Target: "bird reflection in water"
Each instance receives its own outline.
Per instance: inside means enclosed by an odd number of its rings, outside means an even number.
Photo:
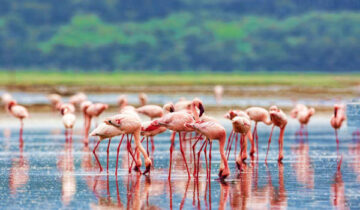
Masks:
[[[29,180],[29,173],[28,175],[29,169],[29,163],[25,156],[23,154],[23,144],[19,144],[19,157],[15,158],[12,159],[12,164],[9,175],[9,188],[12,195],[15,195],[19,189],[25,186]]]
[[[66,139],[66,141],[64,145],[64,149],[62,153],[58,158],[57,166],[59,171],[61,171],[62,175],[61,174],[62,190],[62,201],[64,205],[68,205],[73,199],[74,196],[76,192],[76,178],[74,174],[74,161],[72,143]]]
[[[353,139],[353,143],[349,145],[349,154],[351,158],[352,156],[352,161],[349,161],[349,165],[351,169],[352,168],[355,173],[357,177],[356,179],[359,183],[360,181],[360,136],[359,134],[358,138]]]
[[[331,205],[335,207],[337,209],[349,209],[349,207],[347,205],[345,193],[345,186],[344,182],[342,178],[341,167],[341,161],[338,161],[336,173],[335,172],[333,184],[331,186]]]
[[[297,181],[309,189],[313,189],[314,187],[314,169],[312,166],[310,157],[309,152],[309,146],[307,142],[300,141],[297,145],[293,145],[292,150],[293,154],[295,154],[296,158],[292,166],[295,172],[296,177]]]

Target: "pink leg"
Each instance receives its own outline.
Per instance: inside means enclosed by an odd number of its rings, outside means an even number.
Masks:
[[[93,150],[93,153],[98,164],[100,168],[100,172],[103,170],[100,162],[96,154],[96,150],[99,145],[99,143],[102,141],[99,140]]]
[[[147,154],[149,157],[149,137],[147,135],[146,139],[147,143]]]
[[[209,141],[210,145],[209,156],[209,183],[210,185],[211,173],[211,163],[212,155],[211,157],[212,147],[212,141]]]
[[[208,165],[207,150],[207,146],[208,142],[204,148],[204,152],[206,167],[206,178],[207,180],[209,175],[208,172]],[[206,139],[205,141],[207,142],[209,140]]]
[[[252,136],[253,136],[253,140],[256,146],[256,151],[258,157],[258,141],[256,137],[257,133],[257,122],[255,122],[254,128]]]
[[[132,151],[131,143],[131,139],[128,138],[128,133],[127,135],[127,145],[128,153],[130,153],[130,155],[137,165],[137,162],[135,157]],[[129,169],[129,173],[131,173],[132,164],[131,166],[130,164]],[[129,163],[129,160],[128,161]]]
[[[172,156],[175,138],[176,133],[174,131],[171,136],[171,140],[170,153],[170,158],[169,169],[168,180],[170,181],[171,177],[172,161]],[[170,182],[168,183],[170,184]]]
[[[193,155],[193,166],[194,164],[193,169],[193,175],[195,178],[196,172],[196,163],[195,150],[196,146],[199,141],[201,137],[201,136],[200,134],[196,141],[192,147]]]
[[[23,141],[23,121],[24,120],[20,119],[20,124],[21,124],[20,128],[20,132],[19,136],[20,146],[22,147],[24,142]]]
[[[267,159],[268,153],[270,147],[271,139],[274,127],[273,125],[271,131],[268,142],[268,146],[265,160],[265,163],[267,163]]]
[[[109,151],[111,140],[111,138],[109,138],[107,150],[107,171],[108,173],[109,165]]]
[[[117,150],[117,155],[116,164],[116,168],[115,175],[117,176],[118,167],[119,153],[121,145],[122,142],[124,138],[124,134],[123,134],[119,143]]]
[[[339,141],[337,129],[335,129],[336,142],[337,146],[337,154],[339,157]]]
[[[152,156],[154,154],[155,146],[154,142],[154,138],[152,135],[150,138],[151,142],[151,146]]]
[[[227,143],[226,150],[226,154],[228,150],[229,150],[230,142],[234,133],[234,131],[232,130],[229,136]]]
[[[197,154],[198,155],[197,159],[198,157],[197,162],[197,179],[199,177],[199,173],[200,163],[200,157],[201,151],[202,151],[205,146],[206,148],[207,142],[207,140],[205,140],[201,147],[200,148],[200,149]]]
[[[188,175],[189,180],[190,178],[190,174],[187,163],[184,151],[182,145],[181,133],[179,132],[180,149],[180,150],[182,154],[183,159],[185,164]]]
[[[234,133],[230,142],[230,145],[228,149],[230,149],[226,152],[228,152],[227,155],[227,159],[228,161],[229,157],[232,145],[234,139],[237,134],[237,133],[234,132]]]

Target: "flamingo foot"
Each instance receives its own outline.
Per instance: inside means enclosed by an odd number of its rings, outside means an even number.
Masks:
[[[283,158],[283,155],[279,155],[278,160],[279,163],[282,162]]]
[[[146,175],[144,174],[150,173],[151,165],[150,163],[147,167],[146,165],[146,168],[144,172],[141,174]]]
[[[139,172],[140,170],[140,166],[139,168],[136,164],[133,169],[134,171]]]
[[[227,169],[225,169],[220,172],[219,171],[219,176],[221,180],[223,180],[229,176],[230,175],[230,171],[227,167]]]

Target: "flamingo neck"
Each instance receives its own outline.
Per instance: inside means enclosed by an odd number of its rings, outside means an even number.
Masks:
[[[197,112],[194,104],[192,104],[191,109],[191,110],[196,122],[200,121],[199,120],[199,114]]]

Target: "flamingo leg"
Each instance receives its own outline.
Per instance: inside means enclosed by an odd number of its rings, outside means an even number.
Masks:
[[[212,141],[209,140],[210,147],[209,154],[209,183],[210,185],[211,173],[211,164],[212,154],[211,156],[212,148]]]
[[[127,145],[128,153],[130,153],[130,155],[135,162],[136,163],[137,163],[134,155],[132,151],[131,143],[131,139],[128,138],[128,133],[127,135]],[[130,164],[129,169],[129,173],[131,173],[131,169],[132,167]]]
[[[195,178],[196,170],[196,163],[195,150],[196,146],[199,141],[201,137],[201,135],[199,135],[199,136],[194,144],[193,146],[192,144],[193,158],[193,164],[194,166],[193,171],[193,175]]]
[[[152,156],[153,156],[155,148],[154,139],[154,137],[152,136],[150,137],[151,143],[151,148]]]
[[[255,122],[254,128],[252,136],[253,136],[253,140],[256,145],[256,151],[258,157],[258,139],[256,138],[257,132],[257,122]]]
[[[147,154],[149,157],[149,137],[147,135],[146,139],[147,143]]]
[[[111,140],[111,138],[109,138],[107,150],[107,173],[109,169],[109,151]]]
[[[98,148],[99,144],[101,141],[102,140],[99,140],[93,150],[93,153],[98,164],[100,168],[100,172],[103,170],[100,162],[96,154],[96,149]]]
[[[20,119],[20,125],[21,123],[20,128],[19,136],[20,146],[22,146],[24,142],[23,141],[23,128],[24,122],[23,124],[23,119]]]
[[[171,140],[170,153],[170,158],[169,169],[168,180],[170,181],[171,177],[172,161],[172,156],[175,138],[176,133],[174,131],[171,136]],[[170,184],[170,182],[168,183]]]
[[[206,179],[208,179],[208,164],[207,151],[207,147],[208,143],[206,143],[206,147],[205,145],[203,152],[204,151],[205,160],[206,166]],[[207,142],[207,138],[205,141]]]
[[[235,145],[234,158],[236,159],[237,148],[238,138],[238,132],[236,135]]]
[[[228,150],[229,150],[230,142],[234,133],[234,131],[232,130],[229,136],[227,143],[226,150],[226,154]]]
[[[268,142],[267,153],[266,151],[265,163],[267,163],[267,158],[270,146],[272,134],[273,134],[274,125],[273,124],[271,131]]]
[[[118,165],[119,155],[120,148],[125,135],[123,134],[119,143],[117,150],[117,154],[116,165],[116,169],[115,174],[117,178]]]
[[[337,129],[335,129],[336,142],[337,146],[337,153],[339,157],[339,141]]]
[[[187,163],[185,155],[183,148],[181,136],[181,133],[179,132],[180,149],[182,155],[186,168],[188,175],[189,180],[190,178],[190,174]]]
[[[203,151],[204,145],[206,148],[207,142],[207,141],[206,139],[200,148],[197,154],[198,155],[197,164],[197,179],[199,177],[199,173],[200,163],[200,156],[202,149]]]
[[[230,145],[227,152],[227,159],[228,161],[229,157],[232,145],[234,138],[237,134],[234,132],[230,142]]]

